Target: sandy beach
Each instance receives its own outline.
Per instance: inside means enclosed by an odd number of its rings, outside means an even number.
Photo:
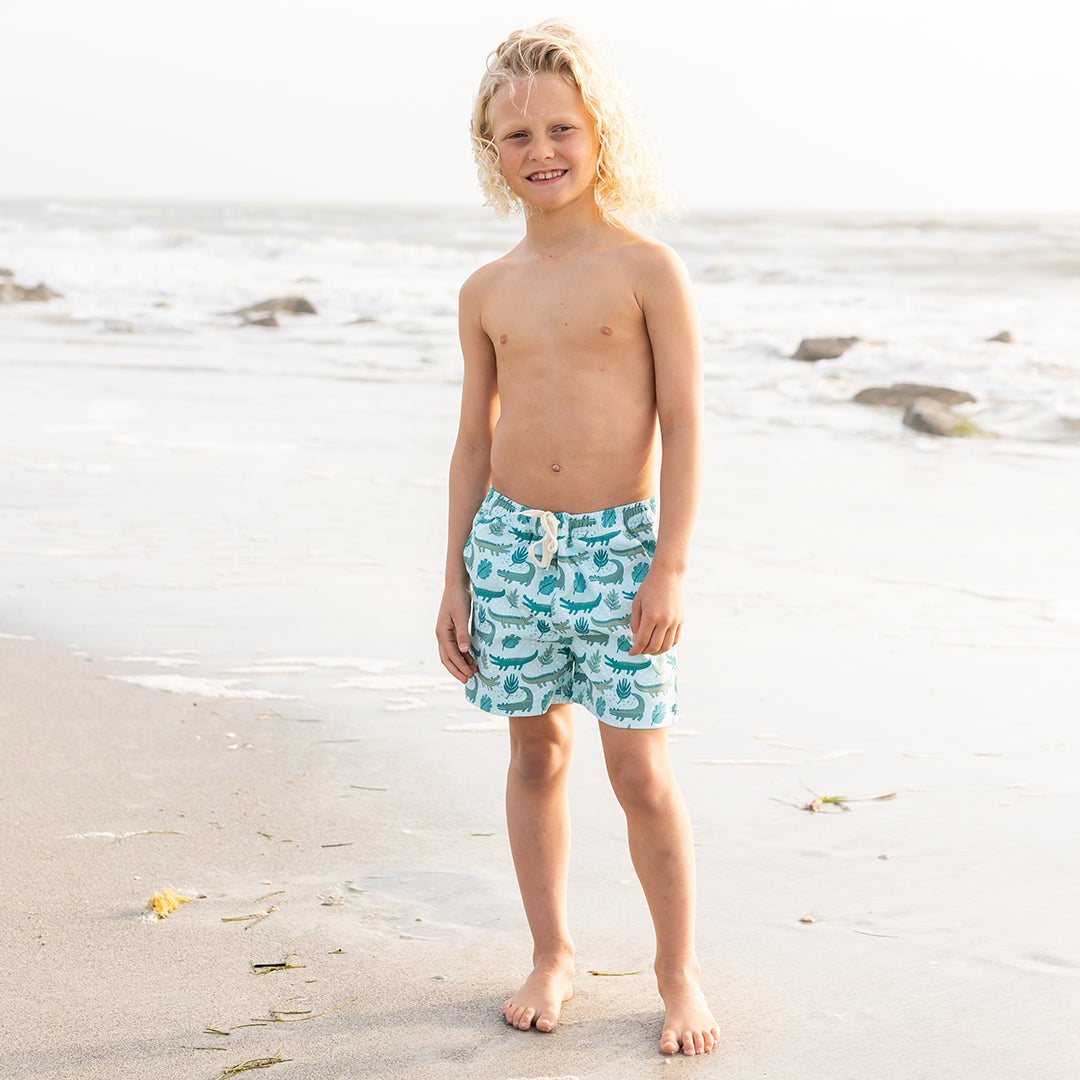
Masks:
[[[1080,1070],[1076,859],[1080,838],[1075,727],[1078,588],[1073,546],[1078,510],[1060,503],[1073,462],[1055,453],[971,441],[860,445],[820,432],[761,433],[733,423],[710,428],[708,482],[692,577],[688,633],[681,651],[682,720],[672,746],[696,827],[700,868],[700,952],[724,1039],[711,1057],[666,1061],[655,1052],[661,1012],[649,969],[651,932],[590,718],[580,715],[572,794],[576,828],[570,904],[580,957],[575,998],[554,1035],[509,1031],[497,1010],[527,970],[529,944],[506,844],[501,791],[506,748],[498,723],[464,705],[435,662],[430,625],[440,586],[443,498],[436,481],[457,417],[454,386],[343,382],[336,413],[319,418],[324,439],[351,427],[370,470],[341,470],[353,498],[328,498],[321,518],[310,485],[279,486],[274,511],[289,526],[248,546],[281,570],[297,520],[356,541],[357,566],[294,568],[290,606],[273,618],[274,585],[191,589],[212,629],[199,629],[188,594],[156,584],[122,589],[104,558],[96,579],[27,569],[50,520],[121,520],[165,456],[113,447],[115,471],[94,477],[95,511],[61,470],[41,471],[17,525],[7,517],[0,655],[2,934],[7,967],[0,1018],[0,1075],[23,1078],[216,1077],[228,1066],[281,1053],[280,1077],[488,1078],[705,1076],[709,1077],[1068,1078]],[[172,491],[190,489],[205,531],[228,490],[232,517],[259,534],[261,489],[225,455],[173,455]],[[219,574],[197,544],[129,555],[167,564],[176,578]],[[357,658],[292,663],[322,611],[325,639],[351,639]],[[139,914],[153,891],[168,888],[196,898],[162,921]],[[244,401],[220,396],[218,418],[242,429]],[[897,798],[804,810],[818,795]],[[167,443],[171,414],[161,393],[149,419]],[[406,453],[372,456],[405,428],[416,433]],[[75,368],[62,400],[86,407]],[[7,408],[19,412],[18,381],[8,380]]]

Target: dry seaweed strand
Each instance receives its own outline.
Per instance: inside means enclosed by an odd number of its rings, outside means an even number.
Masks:
[[[307,967],[297,963],[289,963],[290,959],[296,957],[298,954],[294,952],[285,956],[282,961],[270,963],[251,963],[251,967],[254,974],[266,974],[275,971],[298,969]]]
[[[647,969],[640,969],[635,971],[621,972],[610,972],[590,969],[587,973],[593,976],[606,977],[619,977],[636,975],[642,973]]]
[[[226,1068],[215,1080],[225,1080],[240,1073],[269,1067],[276,1064],[294,1060],[292,1059],[284,1059],[279,1052],[271,1057],[252,1059]]]
[[[816,813],[822,812],[827,806],[833,807],[842,812],[850,812],[850,808],[846,803],[859,802],[878,802],[891,801],[897,799],[898,793],[894,792],[874,797],[849,797],[841,795],[833,796],[822,796],[815,792],[804,783],[803,787],[815,797],[809,802],[801,805],[781,799],[773,799],[807,812]]]

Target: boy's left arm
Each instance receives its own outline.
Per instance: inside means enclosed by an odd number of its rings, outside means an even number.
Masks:
[[[630,624],[633,642],[630,654],[661,654],[678,643],[684,618],[684,582],[692,534],[699,504],[703,455],[703,382],[701,340],[691,282],[682,261],[669,249],[658,244],[650,251],[640,297],[654,358],[657,411],[661,434],[660,515],[656,548],[649,572],[635,597]]]

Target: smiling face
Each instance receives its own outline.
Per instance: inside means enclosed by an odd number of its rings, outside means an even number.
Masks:
[[[527,206],[550,211],[586,200],[594,205],[593,191],[596,182],[599,146],[594,123],[577,88],[555,74],[541,73],[530,79],[524,79],[502,87],[493,97],[490,112],[493,141],[498,152],[500,168],[509,187]]]

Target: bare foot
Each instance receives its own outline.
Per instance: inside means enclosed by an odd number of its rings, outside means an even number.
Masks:
[[[503,1004],[502,1012],[507,1024],[521,1030],[528,1030],[533,1024],[540,1032],[551,1032],[557,1023],[562,1004],[573,996],[572,979],[574,973],[572,964],[564,960],[545,961],[538,960],[533,970],[521,989]]]
[[[686,975],[679,975],[658,980],[660,992],[665,1004],[665,1019],[660,1041],[660,1051],[665,1054],[675,1054],[681,1049],[686,1056],[709,1052],[718,1044],[719,1038],[718,1026],[709,1009],[696,979]]]

